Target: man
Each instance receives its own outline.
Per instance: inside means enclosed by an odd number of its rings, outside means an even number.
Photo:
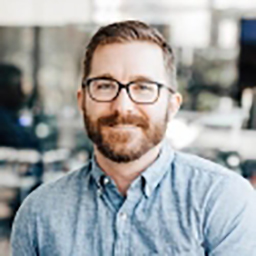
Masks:
[[[125,21],[103,27],[93,36],[86,49],[82,87],[78,92],[79,107],[82,111],[87,132],[94,145],[94,157],[80,170],[76,171],[55,182],[42,186],[25,201],[16,217],[12,238],[12,252],[13,256],[48,255],[65,256],[122,255],[221,256],[256,256],[256,202],[252,188],[247,182],[237,175],[208,161],[193,156],[175,152],[164,139],[167,122],[173,118],[181,103],[181,96],[176,91],[175,70],[173,54],[171,49],[160,34],[144,23],[137,21]]]

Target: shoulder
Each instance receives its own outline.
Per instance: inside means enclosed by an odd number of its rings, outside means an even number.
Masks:
[[[85,166],[78,170],[69,173],[55,181],[43,184],[35,190],[29,195],[27,197],[22,204],[19,211],[23,211],[28,208],[32,214],[44,209],[51,209],[52,207],[59,206],[66,204],[70,203],[74,203],[80,193],[80,189],[86,186],[86,182],[88,182],[90,169],[89,167],[90,163],[89,161]]]
[[[256,200],[252,198],[256,195],[255,194],[252,187],[247,180],[246,180],[238,174],[220,165],[197,156],[180,152],[175,152],[171,170],[172,170],[173,187],[180,193],[189,193],[195,199],[196,199],[206,206],[206,204],[212,204],[214,201],[224,197],[224,196],[235,202],[238,200],[241,202],[247,200]]]
[[[193,209],[194,212],[200,213],[202,226],[209,242],[213,247],[220,242],[223,237],[227,237],[227,234],[232,233],[233,235],[242,236],[244,231],[247,229],[248,237],[248,241],[255,236],[256,222],[254,217],[256,213],[256,194],[249,182],[238,174],[217,164],[193,155],[176,152],[173,160],[172,173],[172,184],[174,193],[181,199],[187,202],[192,206],[189,210]],[[230,230],[236,230],[234,232]]]
[[[222,166],[211,161],[195,155],[187,153],[176,151],[174,154],[174,164],[188,168],[188,169],[192,170],[196,170],[204,172],[207,171],[209,175],[210,174],[214,175],[216,174],[221,175],[225,175],[227,174],[226,171],[230,171],[229,170]]]
[[[238,181],[244,180],[241,176],[233,171],[226,168],[222,166],[221,165],[200,157],[194,155],[181,152],[175,152],[174,155],[174,159],[172,164],[176,174],[185,175],[188,177],[192,177],[194,178],[198,176],[199,177],[200,175],[200,179],[204,178],[205,180],[209,179],[210,180],[215,179],[220,180],[224,179],[233,180],[240,180]]]
[[[27,240],[29,245],[31,244],[30,240],[35,244],[37,243],[36,238],[36,233],[40,230],[44,230],[45,226],[50,225],[51,221],[56,226],[55,220],[58,222],[61,216],[66,218],[70,209],[74,209],[79,203],[79,197],[83,194],[79,191],[85,187],[89,179],[90,167],[89,169],[90,161],[82,168],[76,171],[74,171],[55,181],[44,184],[39,187],[35,190],[24,200],[17,213],[13,224],[12,243],[16,248],[19,243],[24,244]],[[27,253],[23,254],[27,256]]]

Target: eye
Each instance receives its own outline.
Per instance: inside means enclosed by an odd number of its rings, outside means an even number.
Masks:
[[[94,81],[94,82],[93,86],[95,90],[111,90],[116,88],[116,86],[114,82],[108,81]]]
[[[154,92],[155,91],[155,87],[154,84],[144,82],[141,82],[134,84],[133,88],[132,86],[133,91],[144,93],[150,92]]]
[[[100,88],[101,90],[104,89],[110,89],[111,88],[111,84],[105,83],[103,84],[98,84],[97,87],[98,91]]]

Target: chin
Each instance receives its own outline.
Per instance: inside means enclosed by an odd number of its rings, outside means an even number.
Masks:
[[[136,142],[141,141],[143,140],[142,136],[143,136],[142,132],[137,129],[132,130],[126,129],[122,130],[124,129],[117,130],[115,129],[112,131],[108,131],[104,134],[103,132],[102,136],[105,143],[111,145],[115,145],[113,146],[121,149],[121,150],[125,149],[123,147],[131,146],[136,147]]]
[[[137,160],[147,153],[153,147],[152,143],[151,143],[143,138],[138,138],[134,137],[127,141],[125,142],[121,141],[113,143],[106,142],[100,145],[98,145],[98,150],[107,158],[115,162],[122,163],[126,163],[131,162]]]
[[[133,150],[129,150],[122,148],[122,150],[116,149],[107,149],[106,147],[104,148],[98,148],[101,153],[107,158],[114,162],[121,163],[128,163],[136,160],[140,158],[146,152],[142,152],[141,149]]]

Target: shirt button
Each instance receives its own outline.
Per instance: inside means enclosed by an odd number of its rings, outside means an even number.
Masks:
[[[102,189],[100,188],[97,189],[97,194],[99,197],[102,196]]]
[[[123,212],[120,213],[120,217],[124,222],[127,218],[127,214]]]
[[[105,177],[103,180],[104,185],[107,185],[110,181],[108,177]]]

